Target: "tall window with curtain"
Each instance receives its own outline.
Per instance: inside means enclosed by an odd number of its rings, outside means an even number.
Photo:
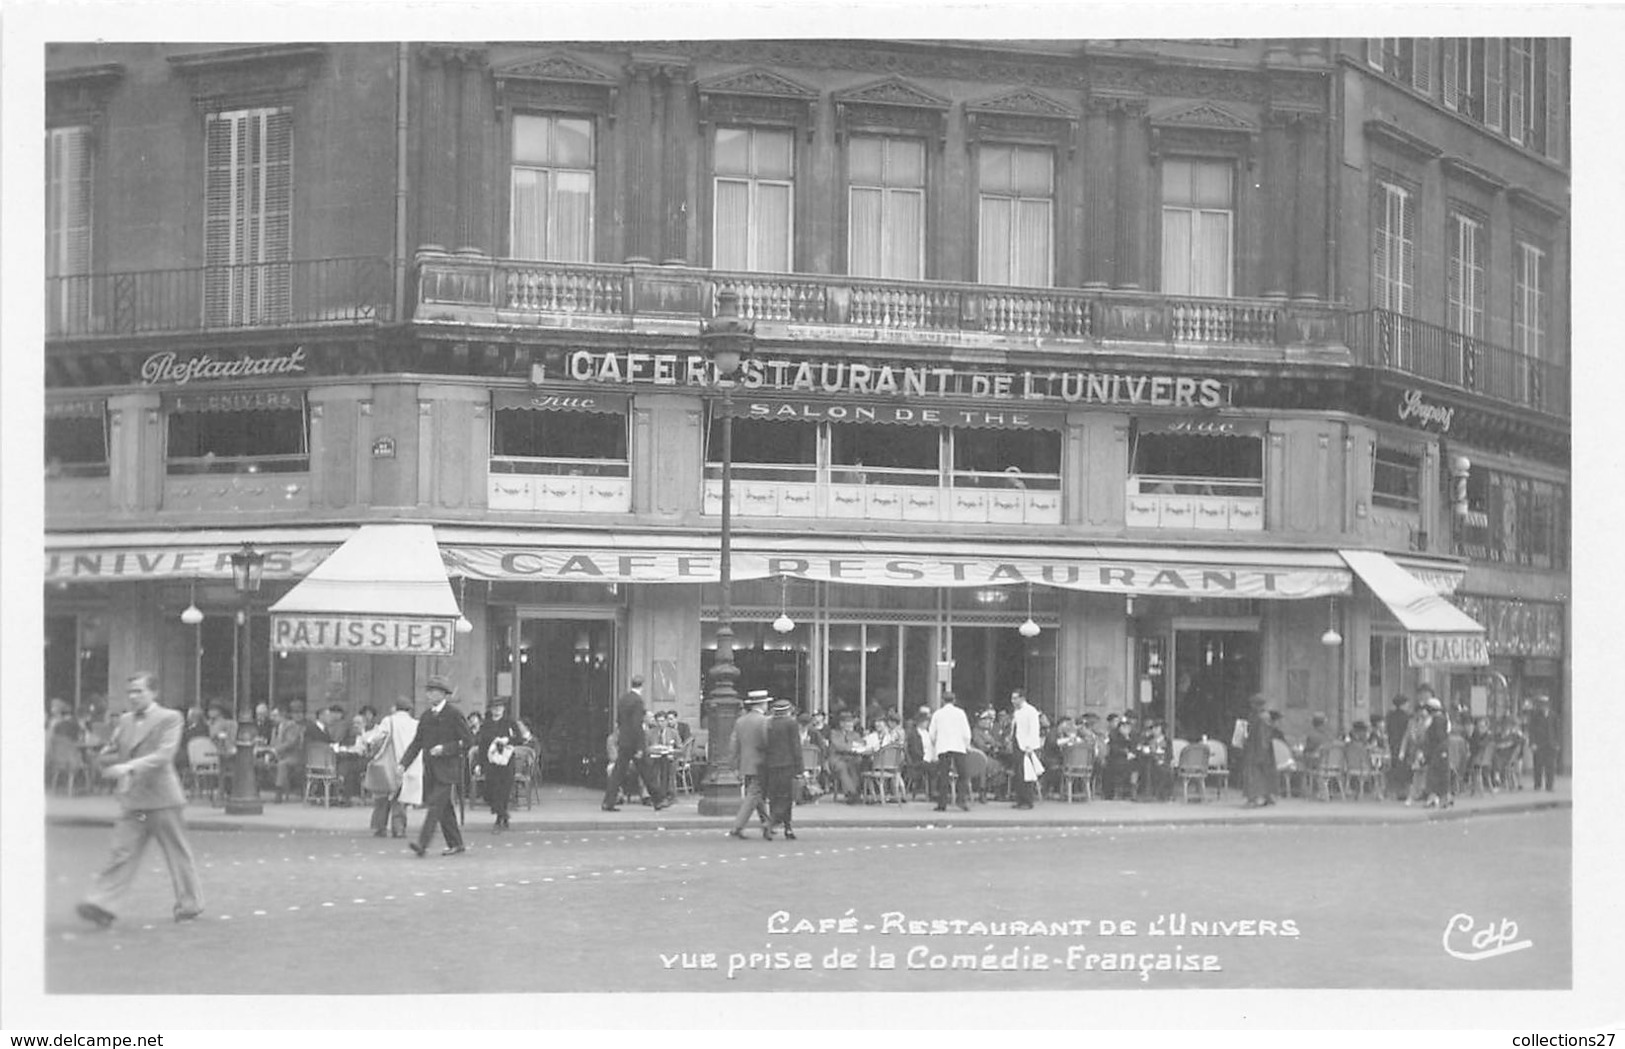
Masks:
[[[791,131],[756,128],[720,127],[715,130],[713,159],[715,176],[713,264],[716,269],[769,272],[790,272],[792,265],[794,177],[794,145]]]
[[[1529,357],[1540,358],[1545,356],[1546,310],[1548,301],[1546,252],[1535,244],[1519,241],[1514,262],[1514,284],[1513,317],[1514,348]]]
[[[1049,287],[1053,278],[1054,163],[1051,149],[985,144],[979,148],[979,280],[986,284]]]
[[[852,136],[848,148],[849,216],[849,274],[856,276],[917,280],[923,276],[925,189],[925,146],[921,140],[870,136]]]
[[[88,323],[93,171],[90,127],[83,126],[47,128],[45,143],[46,173],[45,215],[46,325],[48,332],[72,333],[83,330]]]
[[[1232,293],[1234,205],[1233,201],[1233,167],[1229,162],[1170,159],[1162,163],[1162,290],[1167,294],[1216,297],[1229,297]]]
[[[1447,327],[1454,332],[1476,338],[1482,336],[1485,304],[1485,264],[1486,248],[1483,224],[1474,218],[1458,213],[1451,213],[1449,221],[1448,239],[1447,304]]]
[[[258,325],[286,319],[290,304],[292,113],[287,108],[261,108],[210,113],[206,119],[205,250],[204,322],[212,326]]]
[[[591,261],[593,253],[593,208],[594,154],[593,121],[589,118],[519,113],[513,118],[511,184],[511,256],[517,259],[575,262]]]

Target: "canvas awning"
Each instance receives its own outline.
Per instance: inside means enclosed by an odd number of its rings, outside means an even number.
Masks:
[[[460,615],[431,526],[412,524],[367,524],[361,528],[272,607],[272,646],[280,650],[451,655],[454,650],[456,621]]]
[[[1407,652],[1412,666],[1443,665],[1487,666],[1489,659],[1484,627],[1384,554],[1376,551],[1343,550],[1339,555],[1407,631]]]

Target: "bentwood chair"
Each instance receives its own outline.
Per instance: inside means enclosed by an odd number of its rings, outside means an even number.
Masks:
[[[187,752],[188,768],[187,777],[188,795],[193,797],[206,792],[212,804],[221,791],[221,760],[213,740],[198,735],[187,742]]]
[[[1196,787],[1198,792],[1198,800],[1205,802],[1207,798],[1207,781],[1209,773],[1208,745],[1201,743],[1191,743],[1185,745],[1179,753],[1176,769],[1182,792],[1183,801],[1189,802],[1192,784]]]
[[[321,804],[325,807],[331,807],[333,790],[340,786],[337,771],[335,754],[329,744],[317,741],[305,743],[305,777],[304,800],[309,804],[319,792],[321,796]]]
[[[532,806],[539,786],[536,781],[536,751],[529,746],[520,745],[514,748],[512,760],[514,774],[512,803],[521,805],[527,809]]]
[[[907,801],[900,773],[903,757],[903,746],[892,744],[880,748],[872,757],[868,768],[862,772],[861,793],[866,804],[872,797],[878,804],[894,800],[900,803]]]
[[[52,734],[48,738],[47,761],[47,772],[51,790],[58,791],[65,780],[68,796],[74,796],[76,782],[82,780],[87,793],[91,793],[94,782],[90,768],[79,745],[74,741],[64,736]]]
[[[1066,801],[1070,802],[1074,800],[1074,787],[1081,787],[1081,793],[1085,801],[1093,800],[1094,748],[1089,742],[1077,742],[1062,749],[1061,778]]]
[[[1311,771],[1312,789],[1314,796],[1323,800],[1330,801],[1330,787],[1336,784],[1340,799],[1347,800],[1347,786],[1345,752],[1344,746],[1339,744],[1327,744],[1319,751],[1318,762]]]
[[[1209,740],[1208,745],[1208,784],[1214,787],[1217,799],[1222,801],[1225,789],[1229,781],[1230,771],[1228,763],[1229,751],[1228,745],[1223,740]]]
[[[1364,797],[1366,785],[1370,785],[1374,797],[1381,799],[1383,777],[1373,761],[1369,747],[1364,743],[1352,740],[1342,746],[1345,768],[1345,783],[1356,791],[1356,801]]]
[[[695,790],[693,770],[693,753],[695,745],[695,738],[691,736],[677,748],[673,755],[672,789],[674,794],[693,794]]]

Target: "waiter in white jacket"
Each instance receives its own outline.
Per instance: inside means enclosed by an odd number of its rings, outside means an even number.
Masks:
[[[360,741],[370,757],[362,782],[375,799],[371,820],[371,829],[375,837],[385,837],[386,831],[393,837],[404,837],[407,829],[405,803],[418,804],[421,798],[422,761],[417,759],[404,776],[398,770],[398,762],[416,735],[417,723],[412,714],[413,700],[402,696],[397,698],[394,711],[361,736]],[[402,798],[407,779],[412,781],[408,797]]]
[[[1027,703],[1024,690],[1018,689],[1011,692],[1013,740],[1016,760],[1014,770],[1016,809],[1032,809],[1037,778],[1037,763],[1044,744],[1040,720],[1036,709]]]
[[[945,811],[954,788],[950,770],[956,770],[959,795],[953,799],[959,809],[969,811],[969,806],[965,799],[969,793],[967,752],[970,745],[971,734],[969,722],[964,712],[957,704],[954,692],[944,692],[942,705],[932,715],[929,731],[930,741],[937,755],[938,786],[936,811]]]

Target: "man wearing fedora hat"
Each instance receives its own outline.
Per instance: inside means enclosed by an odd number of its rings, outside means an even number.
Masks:
[[[766,755],[767,732],[769,720],[762,712],[771,699],[767,690],[750,691],[744,701],[744,712],[735,724],[731,744],[732,758],[743,782],[743,796],[729,836],[745,839],[744,829],[753,811],[760,817],[764,839],[773,840],[772,824],[764,799],[764,783],[763,766]]]
[[[463,716],[449,705],[454,689],[446,677],[430,676],[426,686],[428,709],[419,720],[417,733],[399,761],[402,776],[420,752],[424,755],[423,783],[425,818],[417,840],[408,845],[418,857],[424,856],[438,822],[446,843],[443,855],[454,855],[466,851],[452,806],[452,793],[461,782],[464,758],[475,740]]]
[[[785,839],[794,840],[796,836],[791,825],[795,781],[803,772],[799,726],[793,715],[793,706],[789,700],[780,698],[771,704],[772,718],[767,722],[763,765],[767,793],[771,809],[771,822],[765,836],[771,837],[771,823],[781,825]]]

